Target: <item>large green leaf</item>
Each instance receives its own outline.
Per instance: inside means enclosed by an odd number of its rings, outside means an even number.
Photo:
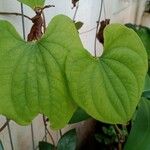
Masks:
[[[57,146],[57,150],[75,150],[77,145],[77,137],[75,129],[71,130],[64,134],[59,141]]]
[[[45,0],[17,0],[20,2],[25,4],[34,9],[36,7],[43,7],[45,2]]]
[[[125,143],[125,147],[124,150],[134,150],[132,149],[139,150],[149,150],[150,148],[150,101],[145,99],[143,99],[140,104],[138,109],[136,117],[133,123],[133,125],[126,144]]]
[[[134,31],[122,25],[118,24],[109,25],[105,28],[104,35],[105,40],[104,47],[104,52],[101,57],[95,58],[85,50],[83,49],[77,51],[73,51],[68,55],[66,63],[66,71],[69,87],[73,97],[77,104],[93,117],[103,122],[117,124],[115,123],[122,124],[127,123],[131,118],[139,101],[143,88],[145,77],[147,70],[147,55],[143,45],[140,39]]]
[[[47,115],[50,120],[52,127],[56,129],[64,127],[65,124],[69,122],[76,108],[69,93],[64,70],[66,56],[69,51],[78,49],[82,47],[79,37],[72,20],[65,16],[59,15],[54,18],[49,25],[45,34],[40,41],[34,42],[27,42],[23,41],[11,24],[6,21],[0,21],[0,87],[0,113],[15,121],[20,124],[24,125],[29,124],[34,117],[39,113]]]

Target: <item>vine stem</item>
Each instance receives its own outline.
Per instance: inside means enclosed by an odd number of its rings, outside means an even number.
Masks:
[[[121,136],[122,134],[122,133],[118,126],[115,124],[115,128],[118,134],[119,133]]]
[[[43,23],[43,30],[45,34],[46,30],[46,21],[45,17],[44,10],[45,9],[53,7],[55,7],[55,5],[46,5],[41,9],[42,11]]]
[[[0,133],[1,132],[6,128],[10,121],[10,120],[7,119],[5,123],[4,123],[0,129]]]
[[[32,20],[33,19],[28,16],[20,13],[10,12],[0,12],[0,15],[11,15],[22,16],[32,21]]]
[[[23,35],[24,41],[26,39],[26,35],[25,26],[25,22],[24,18],[26,18],[22,15],[24,15],[24,8],[23,3],[20,4],[21,8],[21,12],[22,16],[21,15],[22,21],[22,25]]]
[[[46,31],[46,24],[45,15],[43,11],[42,11],[43,23],[43,28],[44,34]]]
[[[40,9],[43,11],[45,9],[53,7],[55,7],[55,5],[46,5],[42,8]]]
[[[63,134],[62,135],[62,130],[61,129],[59,130],[60,138],[61,138]]]
[[[11,150],[14,150],[14,146],[13,143],[11,130],[9,122],[8,123],[7,127],[9,136],[11,148]],[[8,122],[8,119],[7,120]]]
[[[74,15],[72,20],[75,22],[76,16],[78,11],[79,5],[79,1],[78,1],[76,6],[75,9]]]
[[[103,1],[104,14],[104,18],[106,21],[106,10],[105,5],[105,1]]]
[[[53,145],[55,146],[55,144],[54,139],[52,135],[48,129],[47,126],[47,122],[45,116],[43,114],[43,119],[45,130],[45,138],[48,132],[48,134],[51,140]]]
[[[92,31],[96,29],[96,27],[94,27],[90,29],[79,33],[81,36],[81,34],[85,34]]]
[[[51,140],[53,145],[55,146],[54,138],[53,137],[48,129],[46,128],[48,134]]]
[[[115,127],[115,130],[118,137],[118,150],[122,150],[122,141],[121,143],[122,132],[117,125],[113,126]]]
[[[47,143],[47,128],[46,130],[47,126],[46,119],[44,115],[43,116],[43,120],[44,126],[45,136],[45,140]]]
[[[96,48],[97,35],[99,27],[101,17],[102,13],[103,0],[101,0],[100,11],[99,10],[99,15],[96,27],[96,32],[95,36],[94,49],[94,56],[96,57],[97,56],[96,52],[97,46]]]

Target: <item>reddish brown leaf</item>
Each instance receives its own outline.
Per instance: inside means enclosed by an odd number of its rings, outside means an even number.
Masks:
[[[32,19],[33,25],[31,29],[29,35],[28,33],[28,37],[27,40],[30,41],[36,40],[40,39],[43,34],[42,32],[43,22],[42,13],[42,9],[39,9],[35,10],[36,14]]]
[[[76,7],[76,3],[80,0],[72,0],[73,7]]]
[[[100,43],[104,44],[104,38],[103,33],[106,26],[110,23],[110,19],[106,19],[100,22],[100,28],[97,34],[97,39],[98,39]]]

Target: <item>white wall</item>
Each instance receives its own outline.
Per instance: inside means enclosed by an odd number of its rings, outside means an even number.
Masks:
[[[143,14],[141,25],[146,26],[150,28],[150,13],[144,13],[144,16]]]
[[[101,1],[99,0],[80,0],[79,10],[78,11],[77,15],[76,20],[84,22],[84,26],[83,27],[80,31],[80,36],[82,40],[85,47],[86,48],[92,53],[94,48],[95,29],[90,32],[84,33],[82,32],[84,32],[95,27],[96,27],[96,22],[98,18],[98,15]],[[134,23],[135,21],[135,17],[137,5],[136,6],[137,2],[136,0],[104,0],[105,4],[106,13],[104,16],[104,10],[102,15],[102,19],[109,18],[111,19],[111,22],[127,23],[130,22]],[[15,150],[32,150],[31,137],[31,126],[23,127],[16,125],[12,120],[10,124],[11,126],[12,135],[14,147]],[[45,4],[54,4],[56,8],[50,8],[50,9],[46,11],[46,16],[47,24],[51,19],[52,17],[58,14],[65,14],[71,17],[72,18],[74,14],[74,9],[72,10],[71,0],[47,0]],[[20,4],[15,0],[0,0],[0,11],[11,12],[20,12]],[[44,131],[42,117],[40,116],[33,121],[34,131],[35,136],[34,134],[35,145],[37,145],[38,141],[42,140],[42,139],[44,135]],[[6,19],[10,21],[16,28],[18,32],[22,35],[22,26],[21,17],[11,16],[0,16],[0,19]],[[0,138],[2,141],[6,150],[11,150],[7,128],[2,132],[0,134]],[[28,7],[24,5],[24,11],[26,15],[30,16],[34,16],[34,14],[32,10]],[[26,19],[25,20],[26,34],[30,32],[29,31],[31,27],[31,22]],[[53,132],[53,134],[55,138],[55,142],[57,142],[59,136],[58,132]],[[102,50],[102,46],[98,43],[97,44],[97,51],[101,51]],[[0,126],[4,123],[5,119],[4,117],[1,117],[0,122]]]

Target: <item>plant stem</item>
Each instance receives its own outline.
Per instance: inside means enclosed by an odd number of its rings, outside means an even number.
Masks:
[[[48,134],[51,140],[53,145],[55,146],[55,143],[53,137],[47,127],[47,124],[45,116],[43,114],[43,119],[45,130],[45,138],[48,132]],[[47,141],[47,140],[46,139],[46,141]]]
[[[104,14],[104,18],[106,21],[106,10],[105,5],[105,1],[103,2]]]
[[[123,135],[122,132],[116,124],[115,126],[115,130],[118,137],[118,150],[122,150],[122,146],[123,140],[122,142],[123,137],[122,139]]]
[[[42,11],[43,23],[43,28],[44,34],[46,31],[46,24],[45,15],[43,11]]]
[[[21,8],[21,12],[22,16],[21,15],[22,21],[22,27],[23,35],[24,41],[26,39],[26,35],[25,26],[25,20],[23,14],[24,16],[24,8],[23,3],[20,4]]]
[[[31,127],[30,125],[31,129],[32,144],[34,150],[35,148],[34,135],[33,123],[31,123]]]
[[[122,150],[122,143],[120,141],[118,144],[118,150]]]
[[[96,27],[96,32],[95,36],[94,49],[94,55],[96,58],[96,52],[97,46],[96,48],[97,35],[100,21],[102,13],[103,0],[101,0],[100,10],[98,19]]]
[[[11,120],[7,120],[0,129],[0,132],[2,132],[7,126],[10,121]]]
[[[53,145],[55,146],[54,138],[53,137],[48,129],[46,128],[48,134],[51,140]]]
[[[61,129],[59,130],[60,138],[62,137],[62,133]]]
[[[81,36],[81,34],[85,34],[92,31],[96,29],[96,27],[94,27],[90,29],[79,33]]]
[[[74,15],[73,18],[74,23],[75,21],[78,10],[79,6],[79,1],[78,1],[76,6],[75,9]]]
[[[14,148],[12,136],[11,130],[9,122],[8,123],[7,127],[8,129],[9,138],[10,140],[11,150],[14,150]],[[8,118],[7,121],[9,121]]]
[[[55,5],[46,5],[41,9],[43,10],[51,7],[55,7]]]
[[[33,19],[28,16],[20,13],[10,12],[0,12],[0,15],[11,15],[22,16],[32,21],[32,20]]]
[[[116,124],[115,127],[115,128],[118,134],[122,135],[122,132]]]
[[[43,114],[43,120],[44,126],[45,136],[45,140],[47,143],[47,129],[46,131],[47,126],[45,116]]]

